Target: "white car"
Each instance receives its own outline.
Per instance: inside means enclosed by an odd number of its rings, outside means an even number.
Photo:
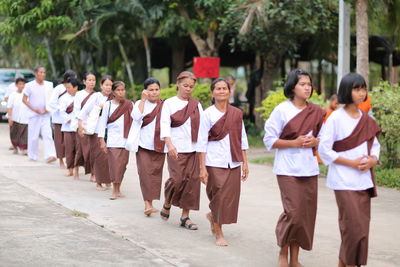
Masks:
[[[5,97],[11,92],[7,92],[9,85],[13,83],[17,77],[24,77],[27,82],[28,82],[34,79],[34,74],[32,70],[28,69],[24,69],[0,68],[0,119],[5,115],[7,114],[7,104],[5,100]]]

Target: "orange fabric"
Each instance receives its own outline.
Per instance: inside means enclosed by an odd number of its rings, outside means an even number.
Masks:
[[[334,110],[330,109],[329,109],[326,114],[324,120],[325,123],[326,121],[330,115],[331,115]]]
[[[367,99],[367,100],[362,103],[358,105],[358,108],[367,113],[372,109],[371,102],[371,98],[368,94]]]

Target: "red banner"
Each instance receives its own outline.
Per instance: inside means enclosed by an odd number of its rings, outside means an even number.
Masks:
[[[193,71],[196,77],[201,78],[219,78],[220,58],[218,57],[194,57],[193,64]]]

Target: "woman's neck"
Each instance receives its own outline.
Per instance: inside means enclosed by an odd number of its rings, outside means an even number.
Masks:
[[[359,113],[358,108],[356,104],[352,103],[353,104],[346,104],[344,107],[345,111],[353,118],[357,118],[359,117]]]
[[[93,92],[94,90],[94,88],[85,88],[85,90],[89,93]]]
[[[222,101],[216,101],[215,104],[214,104],[218,111],[219,110],[221,112],[226,112],[228,105],[229,104],[228,101],[224,100]]]
[[[180,94],[178,94],[177,96],[180,100],[189,101],[187,100],[191,97],[189,96],[185,97]]]
[[[307,103],[305,99],[297,98],[299,97],[295,97],[291,100],[294,105],[295,106],[300,109],[304,109],[307,105]]]
[[[103,92],[101,92],[103,96],[107,96],[107,97],[111,94],[106,94],[106,93],[102,91]]]

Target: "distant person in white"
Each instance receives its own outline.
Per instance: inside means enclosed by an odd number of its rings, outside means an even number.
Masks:
[[[44,157],[47,163],[55,162],[56,158],[55,147],[52,134],[50,119],[50,114],[48,111],[47,104],[53,89],[53,83],[44,80],[46,76],[46,71],[44,67],[40,66],[34,69],[35,80],[32,81],[26,84],[24,91],[23,101],[30,110],[28,126],[28,157],[32,160],[36,161],[38,158],[38,147],[39,135],[42,136],[44,144]]]

